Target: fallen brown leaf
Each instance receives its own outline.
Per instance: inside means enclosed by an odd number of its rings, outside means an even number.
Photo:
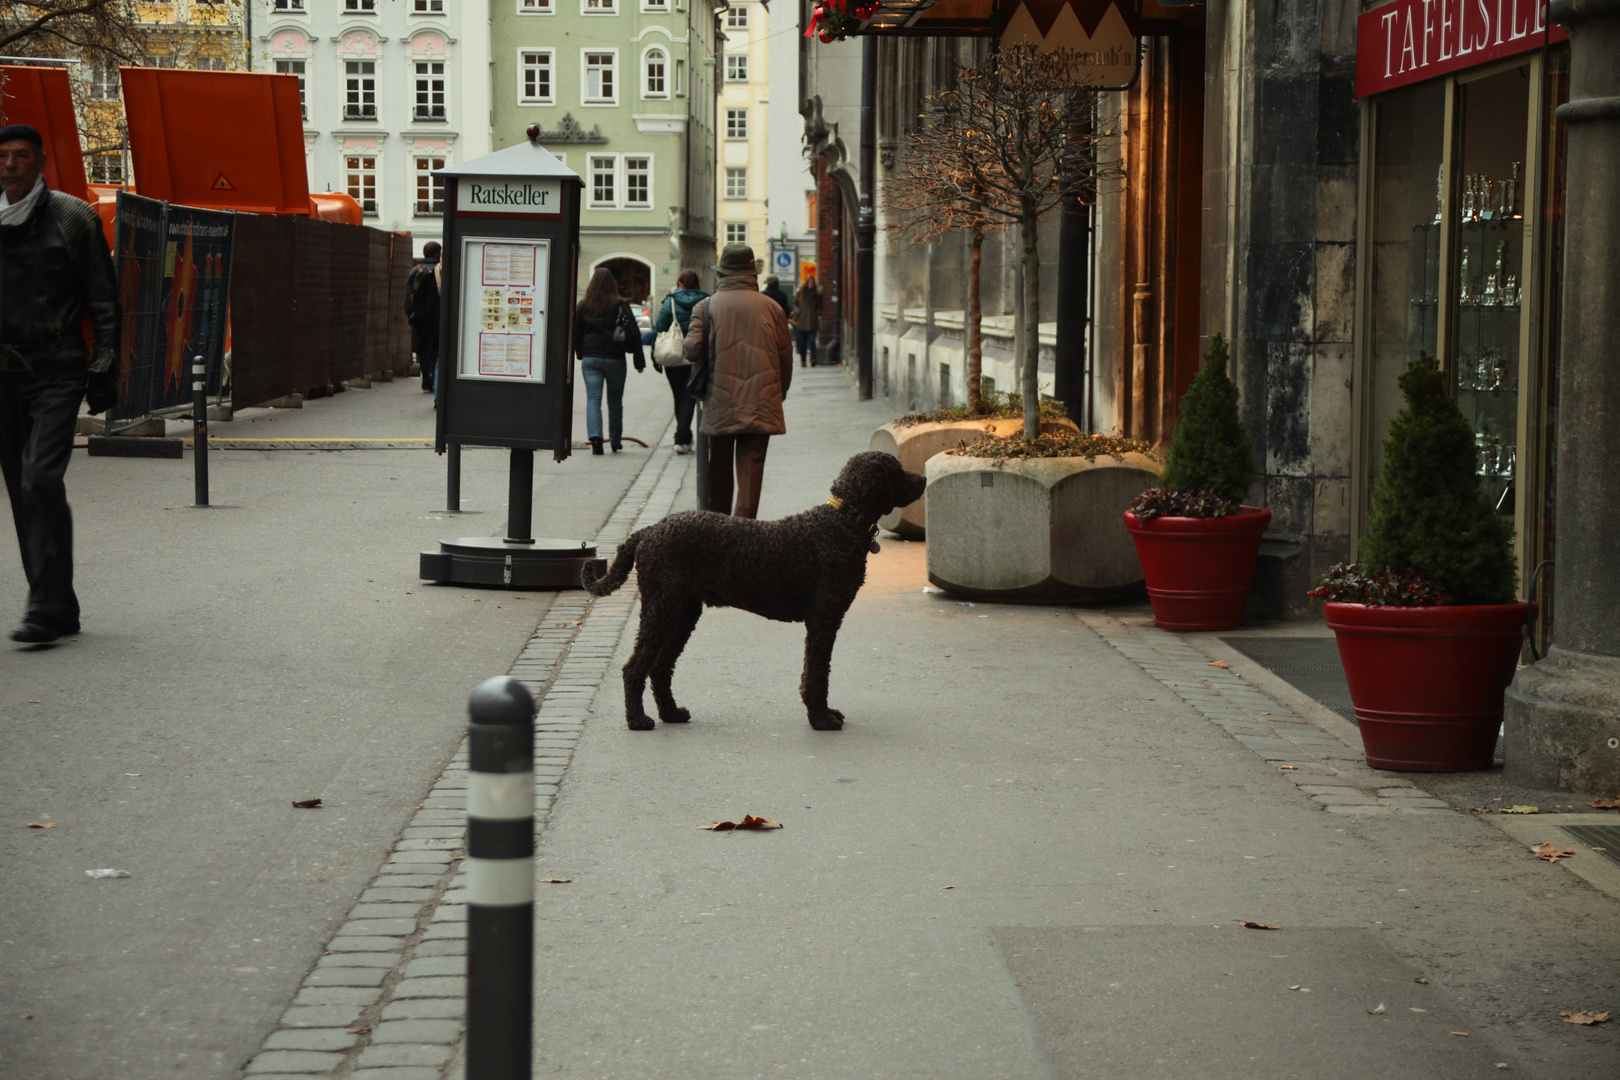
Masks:
[[[1494,811],[1494,808],[1489,806],[1481,806],[1473,808],[1473,811],[1479,813],[1490,813]]]
[[[1277,925],[1263,922],[1249,921],[1242,921],[1239,925],[1246,928],[1266,930],[1275,930],[1281,928]]]
[[[1598,809],[1620,809],[1620,797],[1602,798],[1591,800],[1588,805]]]
[[[312,798],[312,799],[292,801],[292,806],[296,808],[303,808],[308,809],[313,808],[317,808],[323,805],[323,800],[320,798]]]
[[[1464,1037],[1469,1037],[1469,1033],[1460,1031],[1453,1031],[1449,1033],[1453,1036]]]
[[[1570,849],[1557,849],[1551,842],[1543,842],[1531,850],[1535,857],[1551,862],[1555,862],[1559,859],[1573,857],[1574,851]]]
[[[1230,665],[1229,662],[1222,660],[1208,661],[1206,666],[1212,666],[1224,669],[1229,669]]]
[[[369,1034],[373,1029],[368,1025],[361,1025],[353,1028],[346,1029],[347,1033],[360,1035]]]
[[[951,890],[957,887],[953,885],[940,886],[941,890]]]
[[[1586,1011],[1578,1011],[1564,1010],[1558,1014],[1568,1023],[1589,1026],[1607,1021],[1611,1015],[1607,1012],[1597,1013]]]
[[[572,879],[564,878],[546,878],[537,880],[541,883],[570,883]]]
[[[752,830],[759,831],[782,827],[780,823],[770,819],[750,814],[744,816],[742,820],[737,822],[727,821],[715,822],[714,825],[698,827],[703,830],[718,831]]]
[[[27,828],[40,829],[53,829],[57,826],[53,823],[28,822],[25,827]]]
[[[1430,981],[1426,978],[1422,977],[1418,977],[1414,979],[1415,983],[1423,985],[1428,985]]]

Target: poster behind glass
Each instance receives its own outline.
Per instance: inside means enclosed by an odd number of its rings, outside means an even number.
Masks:
[[[462,314],[458,377],[466,380],[546,382],[546,298],[548,285],[549,241],[467,237],[462,241]]]

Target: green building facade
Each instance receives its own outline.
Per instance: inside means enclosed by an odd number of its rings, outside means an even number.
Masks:
[[[585,180],[579,277],[581,291],[596,267],[606,265],[619,277],[621,292],[631,299],[655,301],[670,289],[681,268],[696,267],[708,284],[716,253],[716,6],[713,0],[490,0],[492,108],[492,147],[497,150],[525,139],[530,125],[539,125],[539,142]]]

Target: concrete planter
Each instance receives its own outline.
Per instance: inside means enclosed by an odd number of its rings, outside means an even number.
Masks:
[[[896,455],[907,471],[921,474],[930,458],[963,442],[977,442],[991,436],[1006,437],[1022,433],[1022,417],[992,420],[968,420],[918,424],[908,427],[899,427],[892,423],[877,429],[871,437],[869,449]],[[907,539],[921,539],[925,536],[926,495],[907,507],[897,509],[879,520],[880,527]],[[1041,429],[1045,435],[1062,431],[1078,433],[1080,429],[1071,419],[1042,420]]]
[[[930,582],[949,592],[972,599],[1055,602],[1101,600],[1141,591],[1143,574],[1132,539],[1124,527],[1123,513],[1141,491],[1157,482],[1161,465],[1144,454],[1128,453],[1122,462],[1100,453],[1093,462],[1082,457],[1013,459],[997,467],[990,459],[941,454],[926,462],[929,498],[927,567]]]

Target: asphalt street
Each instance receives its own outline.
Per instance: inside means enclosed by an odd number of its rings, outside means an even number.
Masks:
[[[464,733],[466,694],[482,678],[507,671],[552,597],[425,585],[417,579],[418,555],[446,537],[504,532],[507,453],[469,448],[463,453],[465,517],[445,517],[445,460],[426,449],[228,451],[211,455],[211,510],[194,510],[191,454],[183,461],[75,456],[68,472],[84,633],[52,649],[0,646],[0,1076],[10,1080],[124,1080],[231,1077],[263,1039]],[[391,439],[432,435],[433,406],[412,379],[307,402],[302,410],[252,410],[212,427],[215,439]],[[630,442],[624,454],[536,460],[535,525],[539,535],[594,537],[648,454]],[[628,379],[626,433],[652,442],[670,418],[667,383],[651,371]],[[26,590],[11,528],[0,529],[0,607],[7,631],[22,614]],[[127,870],[129,879],[88,880],[86,869]],[[322,810],[293,809],[292,801],[323,798]],[[574,426],[584,437],[582,389]]]
[[[1620,889],[1528,853],[1543,823],[1517,818],[1517,834],[1411,787],[1424,779],[1356,770],[1352,730],[1209,639],[1154,633],[1140,611],[962,603],[927,587],[924,544],[885,541],[839,634],[830,700],[848,716],[842,732],[811,731],[798,698],[803,629],[728,610],[707,610],[674,676],[691,724],[628,732],[618,676],[636,625],[600,601],[552,685],[584,722],[556,746],[537,874],[537,909],[535,1075],[577,1077],[791,1077],[1404,1080],[1514,1075],[1549,1080],[1620,1078],[1615,1024],[1566,1024],[1561,1010],[1620,1011]],[[443,464],[422,450],[221,453],[215,468],[218,511],[189,511],[190,463],[76,459],[68,477],[78,516],[86,634],[59,649],[0,651],[4,934],[0,934],[0,1078],[235,1078],[270,1036],[294,1035],[287,1007],[414,814],[455,815],[427,792],[453,789],[466,693],[481,677],[513,668],[553,597],[421,586],[415,556],[443,536],[501,531],[505,455],[468,450],[464,499],[485,516],[443,517]],[[760,515],[775,518],[820,503],[836,470],[892,412],[855,398],[841,370],[798,371],[785,436],[771,442]],[[693,505],[691,459],[633,447],[621,456],[537,463],[536,532],[589,538],[666,491],[677,509]],[[215,436],[387,438],[426,432],[432,410],[407,382],[220,425]],[[629,380],[627,431],[667,442],[666,384],[650,374]],[[1312,755],[1344,793],[1296,782],[1282,754]],[[366,1070],[364,1052],[317,1076],[437,1077],[439,1069]],[[21,609],[21,576],[11,546],[0,547],[0,598]],[[753,812],[782,823],[767,833],[714,833],[700,827]],[[596,688],[567,679],[598,654]],[[88,881],[95,867],[128,869],[128,880]],[[293,810],[290,800],[319,796],[321,811]]]

